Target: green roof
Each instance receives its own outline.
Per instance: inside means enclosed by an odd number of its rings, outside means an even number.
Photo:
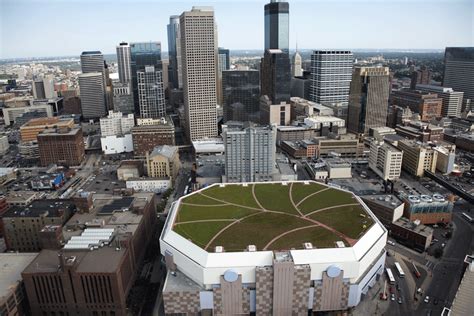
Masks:
[[[174,231],[206,250],[213,251],[215,246],[222,246],[226,252],[245,250],[248,245],[255,245],[258,250],[279,250],[302,249],[304,243],[309,242],[316,248],[335,248],[337,241],[341,241],[347,246],[352,246],[375,222],[352,193],[314,182],[284,182],[282,183],[257,183],[214,185],[184,197],[180,201],[173,227]]]

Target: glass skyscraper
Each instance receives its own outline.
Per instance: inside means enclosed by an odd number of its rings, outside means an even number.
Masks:
[[[261,70],[261,96],[267,95],[272,102],[272,104],[278,104],[282,102],[290,102],[291,74],[291,68],[289,55],[278,49],[270,49],[265,51],[264,58],[262,59]]]
[[[467,99],[471,99],[471,105],[474,100],[474,47],[447,47],[445,51],[445,64],[443,86],[446,87],[452,88],[456,91],[464,92],[464,108],[467,103]],[[471,108],[466,110],[472,110]]]
[[[277,0],[271,0],[271,2],[265,5],[265,50],[270,49],[280,49],[286,53],[290,52],[289,51],[289,2],[280,2]]]
[[[172,15],[167,26],[168,40],[169,66],[169,71],[168,69],[169,77],[169,81],[172,85],[173,88],[179,88],[178,67],[178,46],[177,46],[179,39],[179,15]]]

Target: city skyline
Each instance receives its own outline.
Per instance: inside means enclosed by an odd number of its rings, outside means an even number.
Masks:
[[[61,56],[75,56],[86,50],[99,50],[106,54],[113,54],[119,42],[161,41],[163,51],[168,51],[167,27],[169,16],[179,14],[193,6],[214,6],[219,36],[219,46],[231,49],[264,49],[263,9],[267,0],[249,1],[182,1],[176,2],[166,1],[157,3],[146,0],[137,2],[102,0],[94,3],[92,11],[89,0],[68,2],[39,0],[22,0],[18,1],[4,0],[1,5],[1,32],[0,59]],[[294,49],[297,42],[300,49],[344,49],[442,49],[448,46],[472,46],[474,42],[473,24],[474,0],[435,0],[427,3],[420,0],[388,2],[377,0],[330,0],[307,1],[290,1],[290,50]],[[65,22],[70,12],[75,12],[70,21],[78,21],[69,24]],[[50,32],[57,35],[50,39],[43,37]],[[411,36],[410,30],[416,30],[416,36]],[[125,13],[132,22],[126,23]],[[357,30],[355,34],[346,30]],[[44,18],[55,15],[54,19]],[[81,32],[71,32],[74,28]],[[23,40],[18,46],[18,38]],[[394,18],[388,20],[389,15]]]

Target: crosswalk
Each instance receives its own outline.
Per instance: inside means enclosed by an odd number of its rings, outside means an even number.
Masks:
[[[429,260],[427,260],[425,264],[425,266],[429,269],[433,269],[433,268],[436,264],[433,262]]]

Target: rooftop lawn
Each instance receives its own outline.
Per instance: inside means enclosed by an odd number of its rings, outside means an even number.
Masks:
[[[303,213],[306,214],[316,210],[339,205],[358,203],[355,197],[350,193],[338,190],[333,188],[330,188],[323,191],[323,190],[309,197],[305,200],[298,206]]]
[[[290,185],[282,185],[279,183],[272,184],[260,185],[255,186],[255,192],[258,200],[263,207],[268,210],[283,212],[298,215],[298,211],[293,206],[289,197],[289,193]]]

